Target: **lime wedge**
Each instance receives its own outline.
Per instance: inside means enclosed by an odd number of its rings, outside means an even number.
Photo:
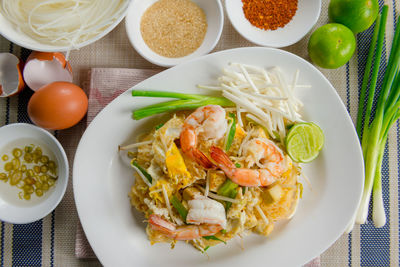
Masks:
[[[324,135],[320,127],[314,123],[300,123],[293,126],[289,131],[286,137],[285,142],[287,151],[289,155],[293,161],[298,162],[305,163],[310,162],[315,159],[318,155],[323,146],[324,142]]]
[[[324,136],[322,129],[316,124],[312,122],[308,124],[310,124],[313,128],[314,136],[314,143],[318,148],[319,151],[323,148],[324,142],[325,137]]]

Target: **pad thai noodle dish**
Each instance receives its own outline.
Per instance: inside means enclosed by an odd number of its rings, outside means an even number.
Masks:
[[[294,95],[295,88],[308,87],[297,83],[299,72],[295,73],[293,80],[290,84],[285,80],[283,72],[278,68],[266,69],[253,66],[233,63],[223,70],[223,74],[218,80],[219,84],[211,86],[199,85],[206,93],[212,91],[212,96],[187,94],[159,91],[143,91],[135,90],[131,93],[136,97],[166,97],[179,99],[149,106],[133,112],[133,119],[139,119],[169,110],[169,118],[138,138],[135,143],[120,147],[120,151],[128,151],[130,163],[134,170],[134,183],[129,193],[131,204],[138,210],[145,214],[147,226],[146,230],[150,243],[169,242],[173,248],[177,241],[187,241],[202,252],[217,244],[224,243],[235,237],[242,237],[250,233],[268,236],[274,229],[276,222],[289,219],[294,215],[302,194],[302,185],[299,181],[301,174],[300,164],[313,160],[321,149],[323,137],[322,131],[316,124],[302,121],[299,111],[303,105]]]

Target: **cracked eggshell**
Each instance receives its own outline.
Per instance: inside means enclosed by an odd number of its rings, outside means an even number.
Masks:
[[[42,52],[34,51],[28,58],[24,68],[23,74],[25,82],[31,89],[35,91],[44,86],[53,82],[59,81],[72,82],[73,78],[71,66],[62,53],[58,52]]]
[[[14,55],[10,53],[0,53],[0,97],[8,97],[16,94],[23,90],[25,84],[21,72],[22,63],[19,58]]]

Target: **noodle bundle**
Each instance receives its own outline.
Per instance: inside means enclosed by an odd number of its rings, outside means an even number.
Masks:
[[[12,23],[14,24],[16,28],[38,42],[50,45],[67,46],[71,48],[75,48],[80,44],[98,35],[120,18],[128,6],[130,0],[28,0],[0,0],[0,13]]]

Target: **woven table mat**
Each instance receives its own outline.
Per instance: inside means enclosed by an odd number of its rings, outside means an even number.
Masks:
[[[34,223],[25,225],[16,225],[0,222],[0,266],[101,266],[96,260],[80,260],[75,255],[75,241],[78,218],[73,198],[72,175],[64,198],[56,210],[43,219]],[[388,221],[384,228],[375,229],[369,219],[367,224],[361,226],[356,226],[350,235],[343,235],[326,252],[321,255],[321,266],[399,266],[399,189],[400,127],[398,122],[390,132],[387,150],[384,158],[383,175],[383,186],[384,200]],[[74,81],[82,87],[87,88],[88,73],[91,68],[123,68],[160,69],[138,55],[131,46],[126,36],[123,22],[115,30],[97,42],[78,51],[71,51],[70,62],[74,71]],[[356,53],[348,64],[336,70],[320,70],[334,86],[345,104],[351,116],[355,120],[358,102],[358,95],[372,30],[357,35],[357,49]],[[30,122],[26,114],[26,106],[32,92],[27,88],[20,95],[5,99],[0,99],[0,125],[17,122]],[[85,120],[72,128],[54,133],[65,149],[72,167],[75,150],[81,136],[86,126]],[[221,39],[214,51],[246,46],[255,46],[238,35],[225,17],[225,24]],[[384,57],[386,57],[393,37],[395,19],[400,13],[400,0],[379,0],[380,5],[389,4],[389,12],[384,50]],[[0,52],[12,52],[24,60],[29,55],[29,51],[12,44],[0,36]],[[309,34],[300,41],[284,49],[300,56],[308,60],[307,49]],[[327,8],[329,0],[322,0],[322,12],[315,28],[328,22]]]

